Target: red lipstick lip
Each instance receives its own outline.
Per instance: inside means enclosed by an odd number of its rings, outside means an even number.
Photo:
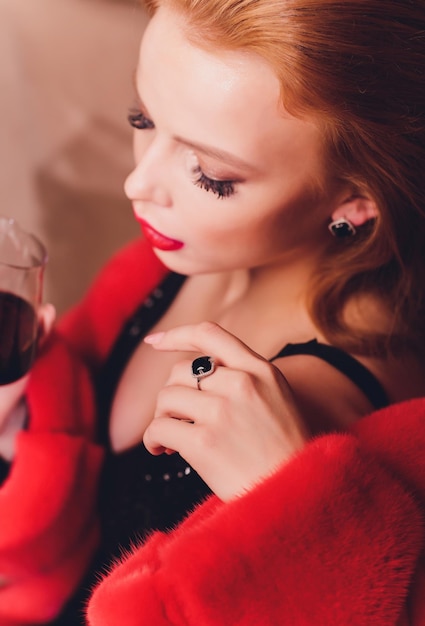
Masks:
[[[161,250],[166,251],[170,251],[177,250],[183,247],[183,242],[170,238],[157,231],[141,218],[135,217],[140,224],[143,232],[146,238],[152,246]]]

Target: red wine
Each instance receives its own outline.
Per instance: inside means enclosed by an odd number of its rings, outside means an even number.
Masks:
[[[27,373],[32,364],[35,354],[37,334],[37,318],[34,308],[25,300],[9,292],[0,291],[0,386],[16,381]]]

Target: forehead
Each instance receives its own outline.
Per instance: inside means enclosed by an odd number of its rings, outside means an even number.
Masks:
[[[256,122],[256,118],[273,113],[277,116],[279,105],[279,83],[272,71],[262,59],[251,54],[246,54],[242,52],[206,51],[190,43],[185,34],[180,16],[169,9],[161,7],[154,16],[147,27],[142,41],[139,65],[139,74],[143,98],[149,95],[161,97],[192,108],[192,113],[187,112],[193,118],[194,108],[207,114],[222,112],[228,115],[241,115],[249,108],[252,122]]]
[[[169,79],[173,73],[177,82],[183,82],[186,78],[189,84],[208,89],[208,95],[212,96],[216,87],[220,89],[220,97],[233,95],[242,89],[255,91],[259,87],[266,90],[264,101],[272,99],[274,108],[278,105],[279,95],[279,83],[269,65],[258,56],[244,51],[206,50],[190,42],[186,34],[183,16],[168,8],[160,7],[147,26],[142,42],[140,62],[143,67],[154,62],[156,70],[160,69],[162,75],[166,74]]]
[[[317,130],[312,124],[292,117],[283,108],[280,97],[280,84],[271,67],[260,57],[250,52],[203,49],[190,42],[185,33],[183,17],[168,8],[160,7],[148,25],[142,41],[137,76],[137,82],[141,97],[156,125],[167,129],[172,133],[207,144],[217,145],[223,150],[235,152],[249,160],[259,158],[259,152],[267,150],[271,157],[280,155],[284,144],[294,141],[301,147],[305,141],[307,148],[311,147],[310,143],[317,140]]]

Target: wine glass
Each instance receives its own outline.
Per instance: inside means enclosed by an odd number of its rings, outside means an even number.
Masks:
[[[44,270],[47,260],[46,248],[34,235],[23,230],[14,219],[0,216],[0,385],[6,385],[23,377],[30,369],[35,357],[39,327],[37,311],[41,303]]]

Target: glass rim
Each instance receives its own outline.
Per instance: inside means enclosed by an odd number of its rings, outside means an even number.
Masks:
[[[0,266],[20,270],[35,270],[44,267],[48,260],[48,254],[45,246],[38,237],[22,228],[16,219],[0,215],[0,224],[5,222],[11,226],[15,226],[22,235],[32,242],[35,252],[31,263],[23,263],[9,262],[0,260]]]

